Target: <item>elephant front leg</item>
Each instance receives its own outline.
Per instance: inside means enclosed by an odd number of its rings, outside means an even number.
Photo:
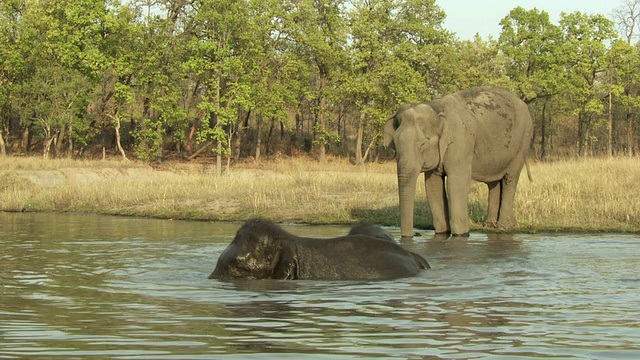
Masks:
[[[487,216],[485,222],[485,226],[496,227],[498,222],[501,198],[501,180],[487,183],[488,189],[488,205]]]
[[[434,228],[436,233],[450,233],[449,221],[448,202],[445,187],[444,176],[435,174],[431,171],[425,173],[425,188],[427,200],[432,216]]]
[[[470,170],[466,173],[457,175],[451,174],[447,177],[447,185],[450,213],[449,211],[450,226],[452,235],[457,236],[468,236],[469,232],[468,198],[471,181]]]

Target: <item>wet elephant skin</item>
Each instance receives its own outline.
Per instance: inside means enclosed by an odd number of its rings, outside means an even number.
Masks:
[[[309,280],[382,280],[414,276],[429,267],[427,261],[419,255],[405,250],[380,228],[374,225],[360,226],[360,230],[353,230],[350,235],[327,239],[300,237],[289,233],[270,221],[259,219],[253,219],[248,221],[238,230],[234,239],[220,256],[214,270],[209,277],[215,279],[272,279]]]

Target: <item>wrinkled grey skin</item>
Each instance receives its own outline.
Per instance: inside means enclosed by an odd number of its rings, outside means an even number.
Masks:
[[[394,237],[388,232],[384,230],[381,226],[372,224],[362,223],[357,223],[352,226],[349,231],[348,236],[355,235],[364,235],[385,240],[392,242],[396,242],[395,241]]]
[[[416,181],[419,174],[424,172],[426,193],[436,233],[451,233],[455,235],[465,235],[469,233],[468,194],[473,180],[486,183],[489,188],[489,202],[486,224],[506,228],[514,226],[514,197],[520,173],[526,161],[526,155],[532,139],[533,122],[526,104],[508,91],[497,87],[475,87],[445,96],[428,103],[404,104],[385,125],[384,143],[396,152],[402,237],[413,237],[413,216]]]
[[[270,221],[259,219],[254,219],[246,222],[239,230],[231,243],[220,256],[214,270],[209,277],[213,279],[254,279],[323,280],[380,280],[414,276],[429,267],[426,261],[418,255],[404,250],[395,241],[359,234],[326,239],[319,239],[296,236],[285,231]]]
[[[395,244],[395,240],[393,236],[378,225],[362,223],[358,223],[353,225],[349,231],[348,236],[355,235],[364,235],[380,239],[391,242]],[[418,263],[422,265],[422,267],[429,270],[430,266],[423,257],[417,254],[410,251],[406,251],[414,258],[414,260]]]

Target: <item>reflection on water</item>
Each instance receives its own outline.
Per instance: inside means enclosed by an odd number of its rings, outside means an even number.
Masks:
[[[64,358],[99,356],[117,358],[278,358],[303,354],[321,358],[383,357],[412,358],[556,357],[565,358],[637,358],[640,351],[640,236],[627,235],[503,235],[472,234],[469,238],[420,238],[402,241],[400,245],[424,256],[433,268],[414,278],[380,282],[264,281],[224,282],[206,279],[240,224],[152,220],[84,215],[22,214],[0,214],[0,359],[43,355]],[[347,227],[290,226],[286,229],[299,235],[336,236],[347,232]],[[400,231],[391,229],[397,239]]]

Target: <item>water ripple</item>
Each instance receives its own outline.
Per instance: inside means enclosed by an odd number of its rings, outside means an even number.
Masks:
[[[640,351],[640,290],[640,237],[632,235],[512,235],[493,239],[492,235],[474,234],[468,239],[414,239],[401,245],[426,257],[434,267],[414,278],[380,282],[262,281],[223,282],[205,279],[238,225],[55,214],[0,214],[0,219],[13,225],[1,232],[0,277],[0,359],[45,356],[63,358],[104,357],[126,359],[181,359],[185,358],[268,359],[311,357],[316,359],[368,358],[523,358],[527,357],[636,359]],[[309,233],[322,234],[322,227],[313,227]],[[303,235],[306,228],[297,226],[296,232]]]

